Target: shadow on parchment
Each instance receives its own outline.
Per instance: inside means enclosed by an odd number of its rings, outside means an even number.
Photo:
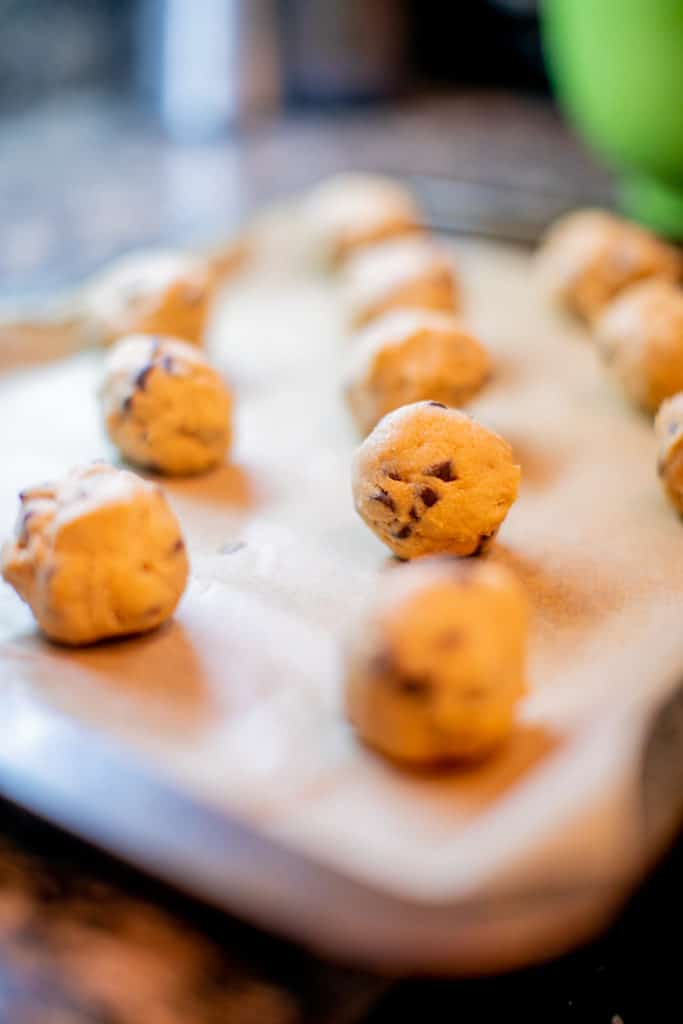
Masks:
[[[600,625],[601,621],[622,607],[624,599],[623,588],[618,581],[612,583],[600,570],[594,559],[584,558],[548,570],[542,558],[533,558],[515,549],[496,538],[488,550],[479,555],[462,558],[452,555],[430,556],[423,561],[434,561],[452,565],[474,564],[479,560],[490,561],[510,569],[522,583],[536,617],[542,625],[554,629],[558,641],[564,629],[572,631]],[[421,564],[421,560],[405,561],[388,554],[381,565],[383,571],[393,573],[410,564]]]
[[[597,627],[606,618],[621,608],[624,599],[623,588],[617,581],[613,585],[598,569],[595,560],[587,557],[555,567],[552,571],[547,569],[541,557],[534,559],[498,540],[484,557],[513,571],[525,588],[536,617],[543,626],[553,629],[558,640],[563,630],[574,631],[588,627]]]
[[[489,379],[486,383],[482,394],[491,395],[499,391],[503,393],[516,384],[519,380],[524,378],[524,368],[520,364],[520,360],[507,353],[494,352],[495,363]]]
[[[391,770],[399,774],[407,787],[420,790],[420,799],[426,798],[432,802],[449,803],[457,796],[458,810],[466,815],[480,813],[518,783],[560,747],[561,737],[540,724],[519,723],[514,729],[509,739],[495,753],[480,761],[447,765],[429,771],[416,774],[398,765],[392,765]]]
[[[165,478],[153,477],[171,494],[186,498],[230,506],[238,510],[253,509],[260,501],[262,496],[249,472],[239,464],[231,463],[219,467],[205,474],[183,478]]]
[[[346,785],[352,777],[364,779],[363,785],[372,785],[372,777],[390,776],[392,783],[401,788],[405,797],[417,799],[426,810],[437,810],[441,824],[462,819],[463,823],[486,810],[517,785],[561,747],[562,737],[541,724],[520,722],[516,725],[510,737],[495,753],[480,761],[466,762],[453,762],[422,770],[389,760],[355,737],[352,742],[358,745],[358,753],[347,761],[345,766],[338,763],[329,771],[313,779],[299,796],[308,799],[320,800]]]
[[[203,665],[190,634],[178,620],[171,620],[147,634],[104,641],[87,647],[73,648],[54,644],[34,633],[17,638],[17,642],[37,656],[22,659],[20,670],[23,681],[36,688],[54,705],[79,718],[101,724],[116,731],[172,733],[183,732],[202,726],[211,714],[212,698],[205,677]]]
[[[514,457],[521,467],[521,488],[541,489],[551,484],[564,470],[566,466],[566,455],[557,449],[545,444],[539,444],[513,432],[504,431],[504,436],[512,447]]]

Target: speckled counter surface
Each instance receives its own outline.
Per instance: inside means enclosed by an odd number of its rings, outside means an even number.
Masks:
[[[119,98],[79,94],[0,122],[0,222],[4,239],[0,251],[0,298],[70,282],[132,246],[164,242],[178,243],[221,237],[266,200],[304,186],[327,173],[356,166],[392,173],[433,175],[475,182],[513,185],[531,196],[547,192],[599,201],[611,198],[610,180],[569,133],[555,111],[541,98],[483,92],[412,99],[396,107],[324,115],[304,114],[256,124],[224,140],[206,145],[177,146],[163,136],[155,122]]]
[[[346,1024],[361,1019],[385,988],[384,982],[322,963],[300,950],[195,904],[133,873],[75,841],[0,803],[0,1021],[4,1024],[252,1024]]]
[[[592,946],[558,962],[501,978],[464,981],[415,981],[387,987],[386,982],[320,963],[300,950],[267,937],[239,923],[195,905],[0,803],[0,1021],[4,1024],[353,1024],[396,1024],[404,1020],[426,1022],[460,1020],[496,1024],[507,1020],[538,1024],[646,1024],[680,1020],[677,928],[682,906],[683,843],[678,846],[608,934]]]

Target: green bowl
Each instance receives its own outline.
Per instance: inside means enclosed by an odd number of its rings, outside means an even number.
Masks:
[[[626,213],[671,237],[683,240],[683,0],[545,0],[542,9],[542,31],[549,70],[561,104],[586,140],[617,169],[620,201]]]

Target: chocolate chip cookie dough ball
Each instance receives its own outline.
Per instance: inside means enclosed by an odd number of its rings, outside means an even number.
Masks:
[[[105,425],[110,438],[127,460],[136,465],[167,475],[192,475],[213,468],[224,460],[231,438],[231,398],[223,380],[194,347],[176,339],[149,335],[132,335],[119,341],[108,354],[101,394]]]
[[[683,391],[662,403],[655,421],[656,434],[659,441],[657,469],[664,490],[671,503],[678,512],[683,514]]]
[[[420,308],[452,313],[460,309],[460,295],[454,263],[441,248],[427,239],[417,237],[412,239],[399,239],[362,250],[346,263],[342,281],[343,295],[350,324],[356,328],[362,327],[385,313],[395,309]]]
[[[502,438],[463,413],[434,402],[421,402],[402,407],[384,417],[355,453],[352,469],[352,485],[356,509],[367,525],[399,558],[408,559],[431,554],[442,553],[464,556],[481,553],[489,545],[517,496],[521,468],[514,461],[510,445]]]
[[[204,261],[177,254],[167,254],[156,257],[148,256],[128,260],[102,277],[86,294],[85,305],[86,329],[92,343],[108,345],[129,333],[151,333],[171,335],[198,346],[202,345],[211,305],[220,274]]]
[[[592,322],[617,294],[637,281],[648,278],[660,278],[673,281],[680,279],[683,272],[683,262],[677,250],[663,242],[647,230],[605,211],[588,209],[569,214],[553,225],[539,253],[539,271],[546,288],[565,308],[586,322]]]
[[[644,410],[655,412],[663,400],[683,389],[683,289],[672,283],[660,281],[649,281],[633,286],[611,303],[596,324],[596,340],[602,357],[629,399]]]
[[[439,245],[420,237],[389,241],[364,249],[346,263],[343,278],[343,288],[350,321],[355,327],[359,327],[389,311],[404,308],[418,308],[455,313],[460,309],[460,295],[453,261]]]
[[[443,565],[426,563],[407,567],[389,576],[386,591],[354,636],[347,659],[346,702],[348,716],[362,739],[388,757],[415,767],[428,767],[451,761],[480,759],[498,748],[512,731],[517,703],[525,691],[525,664],[528,610],[525,595],[513,574],[491,563],[466,562]]]
[[[478,392],[491,373],[491,359],[486,349],[455,317],[426,310],[402,310],[385,314],[356,335],[349,361],[346,390],[347,401],[362,433],[368,433],[384,415],[403,405],[429,399],[451,406],[461,406]]]
[[[42,631],[53,640],[72,645],[84,645],[106,638],[148,631],[160,625],[172,614],[184,590],[188,573],[188,561],[180,528],[159,487],[128,472],[100,463],[74,470],[61,481],[29,488],[20,494],[21,508],[14,538],[2,550],[2,575],[29,605]]]
[[[368,245],[385,239],[414,233],[420,230],[420,212],[409,191],[390,178],[367,174],[341,174],[321,183],[310,194],[304,205],[304,216],[315,257],[323,262],[339,265],[351,254]]]

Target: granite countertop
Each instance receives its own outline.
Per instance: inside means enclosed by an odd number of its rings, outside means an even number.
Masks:
[[[654,991],[674,998],[676,971],[667,969],[670,943],[658,921],[678,916],[682,851],[678,849],[612,932],[592,948],[553,965],[503,979],[463,982],[410,982],[388,991],[387,981],[320,962],[308,953],[197,905],[0,802],[0,1021],[4,1024],[302,1024],[345,1024],[356,1020],[382,1024],[409,1016],[418,1020],[512,1020],[621,1024],[656,1018],[642,1016],[643,1006],[654,1007]],[[218,144],[179,148],[165,140],[151,122],[120,98],[98,95],[72,96],[35,111],[5,119],[0,157],[2,246],[0,250],[0,299],[68,285],[126,249],[142,244],[195,242],[229,233],[259,202],[351,164],[389,172],[432,175],[508,185],[609,202],[611,181],[574,140],[546,100],[495,93],[466,93],[448,97],[422,97],[384,111],[355,111],[328,117],[304,115],[256,125]]]
[[[489,92],[415,98],[390,108],[292,116],[255,124],[218,143],[179,147],[162,136],[155,122],[121,98],[90,93],[61,98],[37,110],[4,119],[2,127],[4,146],[0,148],[0,220],[4,234],[0,253],[0,298],[69,283],[130,247],[164,242],[183,243],[224,237],[264,201],[288,193],[334,171],[356,167],[406,175],[430,175],[484,184],[511,185],[531,196],[548,193],[584,201],[609,202],[612,192],[610,180],[568,131],[549,103],[541,98]]]
[[[200,907],[0,801],[0,1019],[3,1024],[259,1024],[344,1024],[361,1019],[386,986],[385,981],[317,961],[309,954],[218,913]]]
[[[608,934],[587,948],[550,964],[499,978],[443,981],[414,980],[390,985],[386,980],[323,963],[306,952],[196,904],[0,802],[0,1020],[5,1024],[355,1024],[395,1024],[399,1021],[522,1021],[526,1024],[646,1024],[679,1020],[678,945],[672,940],[682,907],[683,841],[679,843]]]

